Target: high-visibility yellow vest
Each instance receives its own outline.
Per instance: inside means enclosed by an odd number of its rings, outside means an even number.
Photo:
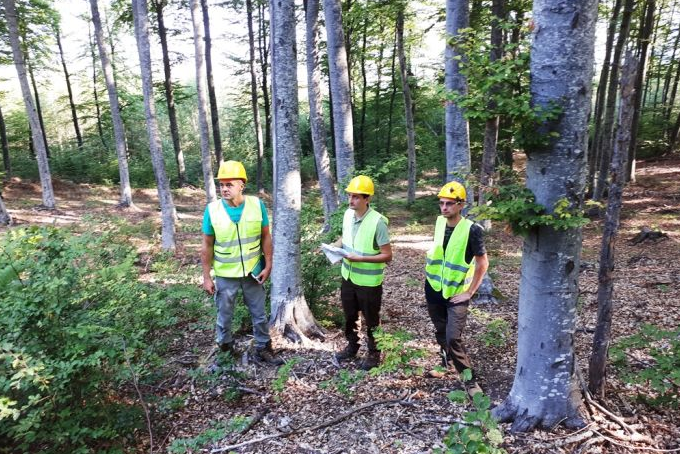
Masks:
[[[215,234],[213,267],[216,276],[227,277],[245,277],[254,269],[258,262],[262,253],[261,249],[262,213],[259,198],[252,196],[245,196],[245,203],[239,223],[234,223],[229,216],[221,199],[211,203],[208,206],[211,221]]]
[[[448,298],[466,291],[470,288],[475,268],[475,258],[468,263],[465,259],[465,255],[471,226],[473,222],[464,217],[459,221],[451,235],[445,251],[443,245],[445,230],[447,221],[445,217],[439,216],[436,222],[433,247],[427,252],[425,269],[428,282],[435,291],[441,291],[444,298]]]
[[[342,247],[347,251],[354,254],[364,256],[374,256],[380,254],[380,249],[375,249],[374,241],[377,225],[381,218],[387,225],[388,219],[376,211],[371,209],[366,213],[358,228],[355,237],[352,236],[354,220],[354,210],[349,209],[344,213],[342,236]],[[377,263],[355,262],[343,259],[341,273],[343,278],[349,280],[357,285],[375,287],[383,283],[385,263]]]

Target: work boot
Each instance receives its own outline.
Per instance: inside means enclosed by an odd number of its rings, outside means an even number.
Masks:
[[[380,352],[378,351],[369,351],[364,358],[359,367],[361,370],[368,371],[375,367],[379,366],[381,361]]]
[[[335,353],[335,358],[339,361],[343,361],[355,358],[359,349],[359,345],[352,343],[348,343],[343,350]]]
[[[225,343],[219,344],[219,348],[221,352],[225,353],[229,353],[233,356],[235,356],[235,352],[234,343],[232,340],[231,342],[227,342]]]
[[[272,365],[279,366],[284,364],[284,360],[275,354],[274,350],[272,348],[271,342],[269,342],[263,347],[256,349],[256,358],[261,361],[265,362]]]
[[[471,400],[472,399],[473,399],[475,394],[483,393],[482,389],[476,381],[472,381],[466,384],[466,389],[467,393]]]
[[[437,366],[429,371],[425,374],[427,377],[434,378],[444,378],[448,372],[453,371],[454,367],[451,361],[449,361],[445,350],[441,349],[439,353],[441,358],[441,362],[439,366]]]

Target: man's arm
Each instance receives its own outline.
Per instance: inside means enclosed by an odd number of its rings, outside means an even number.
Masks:
[[[392,254],[391,245],[392,244],[388,243],[380,247],[380,253],[376,255],[372,256],[362,256],[355,254],[350,254],[345,257],[347,260],[355,262],[376,263],[389,263],[392,259]]]
[[[449,301],[455,304],[465,302],[471,299],[474,294],[481,284],[482,279],[488,268],[489,264],[487,255],[486,253],[480,256],[475,256],[475,270],[472,281],[468,290],[468,291],[458,294],[450,298]]]
[[[203,288],[208,294],[213,295],[215,292],[215,286],[210,273],[211,272],[214,254],[214,248],[215,236],[203,234],[202,236],[201,259],[203,274]]]
[[[263,226],[261,234],[261,245],[263,253],[265,260],[265,266],[260,274],[256,276],[256,280],[261,284],[265,282],[271,274],[272,266],[272,255],[273,257],[272,239],[269,226]]]

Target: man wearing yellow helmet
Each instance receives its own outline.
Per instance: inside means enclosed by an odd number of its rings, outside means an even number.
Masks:
[[[349,209],[344,213],[342,236],[342,248],[350,253],[343,260],[341,271],[342,275],[341,300],[345,317],[345,336],[348,343],[345,348],[335,355],[339,362],[356,357],[359,349],[359,341],[357,323],[359,319],[359,312],[363,313],[367,331],[367,354],[359,367],[365,371],[380,365],[380,354],[372,332],[380,325],[380,310],[382,294],[382,286],[385,264],[393,259],[387,225],[388,219],[370,207],[370,198],[374,193],[374,185],[369,177],[361,175],[352,179],[346,189],[349,199]]]
[[[216,338],[218,345],[223,352],[234,353],[234,344],[231,331],[232,318],[238,290],[242,290],[245,303],[251,313],[256,349],[256,356],[263,361],[277,365],[283,364],[282,360],[275,355],[272,349],[268,322],[265,310],[265,292],[263,284],[270,275],[272,259],[272,243],[267,212],[264,203],[255,196],[245,196],[243,192],[247,178],[244,166],[239,161],[228,161],[221,164],[217,177],[222,198],[209,204],[205,209],[202,228],[203,236],[201,255],[203,274],[203,288],[209,295],[214,295],[217,308]],[[215,282],[211,276],[211,268],[215,274]]]
[[[470,300],[478,288],[488,267],[488,260],[483,240],[483,232],[481,227],[460,214],[465,207],[466,193],[465,188],[459,183],[454,181],[443,186],[438,195],[441,215],[437,218],[434,236],[434,244],[427,253],[425,293],[429,315],[434,325],[436,339],[442,350],[442,362],[444,367],[454,366],[459,373],[466,369],[472,370],[472,364],[462,340],[462,333],[466,322]],[[482,391],[474,379],[467,385],[470,396]]]

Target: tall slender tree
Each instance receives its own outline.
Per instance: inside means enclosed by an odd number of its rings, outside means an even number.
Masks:
[[[321,72],[319,64],[319,52],[318,48],[319,30],[318,18],[319,8],[319,0],[305,0],[306,18],[306,61],[309,105],[310,109],[310,123],[315,160],[324,211],[325,225],[329,225],[331,214],[336,211],[338,205],[334,179],[326,145],[326,132],[323,113],[323,102],[321,90]]]
[[[207,94],[206,77],[204,53],[205,49],[203,35],[203,28],[201,25],[201,20],[199,0],[191,0],[190,5],[194,37],[195,59],[197,94],[200,144],[202,159],[201,159],[207,203],[216,200],[216,190],[213,175],[210,151],[209,130],[207,116]]]
[[[513,421],[513,431],[525,431],[537,426],[551,427],[561,423],[571,427],[583,424],[579,411],[582,397],[578,381],[573,338],[575,329],[581,245],[581,228],[556,229],[552,226],[541,225],[530,230],[524,240],[519,301],[517,359],[514,382],[506,400],[493,411],[500,420]],[[548,144],[528,149],[526,186],[534,193],[536,202],[546,207],[547,213],[553,213],[557,202],[564,199],[573,207],[580,207],[582,203],[587,151],[588,126],[593,70],[595,29],[597,12],[597,0],[575,0],[566,5],[560,0],[535,0],[533,4],[533,32],[530,69],[531,79],[530,87],[533,105],[548,109],[554,106],[560,109],[559,118],[540,127],[538,131],[552,137]]]
[[[272,136],[271,129],[271,107],[268,71],[269,67],[269,44],[267,40],[268,32],[268,22],[265,16],[265,10],[267,1],[263,0],[258,0],[258,47],[260,58],[259,58],[261,78],[263,105],[265,115],[264,124],[265,122],[264,148],[266,153],[271,147]]]
[[[104,148],[108,148],[104,136],[101,115],[101,111],[97,86],[97,64],[96,51],[95,49],[96,45],[93,41],[92,31],[90,26],[91,20],[88,20],[88,38],[92,68],[92,85],[96,119],[98,135]]]
[[[257,187],[258,191],[262,191],[264,187],[263,176],[263,170],[264,148],[261,124],[258,97],[258,86],[257,75],[255,65],[256,58],[255,53],[255,41],[253,21],[253,9],[252,0],[246,0],[247,19],[249,44],[249,68],[251,79],[251,105],[253,113],[253,124],[255,132],[257,152]]]
[[[406,4],[402,3],[397,13],[396,24],[397,47],[402,85],[402,90],[404,102],[406,130],[407,134],[407,179],[408,183],[407,192],[407,203],[412,204],[415,200],[416,170],[415,131],[414,124],[413,105],[409,77],[409,73],[404,42],[404,19]]]
[[[70,80],[70,76],[64,55],[63,48],[61,41],[61,34],[59,25],[57,23],[54,28],[57,43],[59,51],[60,59],[64,73],[72,119],[78,145],[79,148],[82,148],[83,142],[82,136],[80,130],[76,108],[74,100],[73,92]]]
[[[54,209],[56,204],[53,189],[47,153],[40,123],[30,90],[24,57],[20,42],[17,12],[14,0],[3,0],[3,4],[5,9],[5,15],[14,63],[19,80],[27,116],[30,124],[31,134],[35,150],[41,183],[42,195],[42,202],[43,206],[49,209]]]
[[[26,55],[26,64],[33,91],[36,111],[41,129],[41,135],[45,150],[48,158],[50,158],[50,150],[45,129],[44,116],[43,118],[41,103],[33,65],[29,57],[28,50],[24,44],[24,55]]]
[[[134,25],[140,64],[146,123],[152,164],[155,176],[159,201],[161,210],[161,247],[165,250],[175,250],[175,223],[176,213],[165,168],[159,131],[156,115],[153,91],[152,73],[150,51],[148,13],[147,0],[132,0]]]
[[[274,156],[274,195],[273,266],[271,292],[271,325],[278,333],[295,342],[304,341],[310,337],[324,337],[313,316],[304,297],[301,280],[300,243],[301,182],[300,171],[300,145],[298,129],[297,62],[295,46],[295,18],[294,3],[288,0],[270,0],[272,57]]]
[[[213,139],[215,150],[215,155],[218,166],[223,160],[223,154],[221,134],[219,119],[219,112],[214,82],[212,59],[212,41],[210,27],[209,10],[207,0],[200,0],[201,4],[204,30],[205,50],[205,66],[207,81],[208,94],[210,105],[211,119]]]
[[[181,147],[174,96],[174,91],[172,83],[172,77],[167,36],[167,29],[165,23],[164,10],[167,4],[167,0],[151,0],[155,10],[158,28],[157,30],[161,45],[164,75],[164,91],[168,113],[170,129],[178,175],[178,183],[180,187],[186,185],[186,172],[183,152]]]
[[[337,181],[342,184],[346,182],[352,174],[355,166],[352,111],[350,84],[344,34],[342,24],[342,8],[340,0],[324,0],[323,4],[327,37],[328,62],[332,95],[332,110],[334,130]]]
[[[3,166],[5,171],[6,177],[11,177],[12,173],[11,162],[9,152],[9,146],[5,121],[2,112],[1,105],[0,107],[0,147],[2,151]]]
[[[446,159],[446,182],[455,179],[461,181],[466,177],[470,170],[471,163],[469,137],[469,125],[462,108],[454,102],[448,101],[445,109]],[[461,95],[467,95],[467,84],[464,76],[461,72],[460,62],[463,57],[455,41],[460,35],[462,30],[469,26],[469,7],[468,0],[446,0],[446,34],[445,63],[445,87],[447,91]]]
[[[124,207],[133,207],[132,194],[129,173],[129,168],[127,156],[127,148],[124,125],[120,111],[120,107],[112,62],[104,35],[98,7],[97,0],[89,0],[90,2],[93,26],[103,72],[106,83],[114,134],[114,138],[117,155],[120,181],[120,193],[119,206]]]

